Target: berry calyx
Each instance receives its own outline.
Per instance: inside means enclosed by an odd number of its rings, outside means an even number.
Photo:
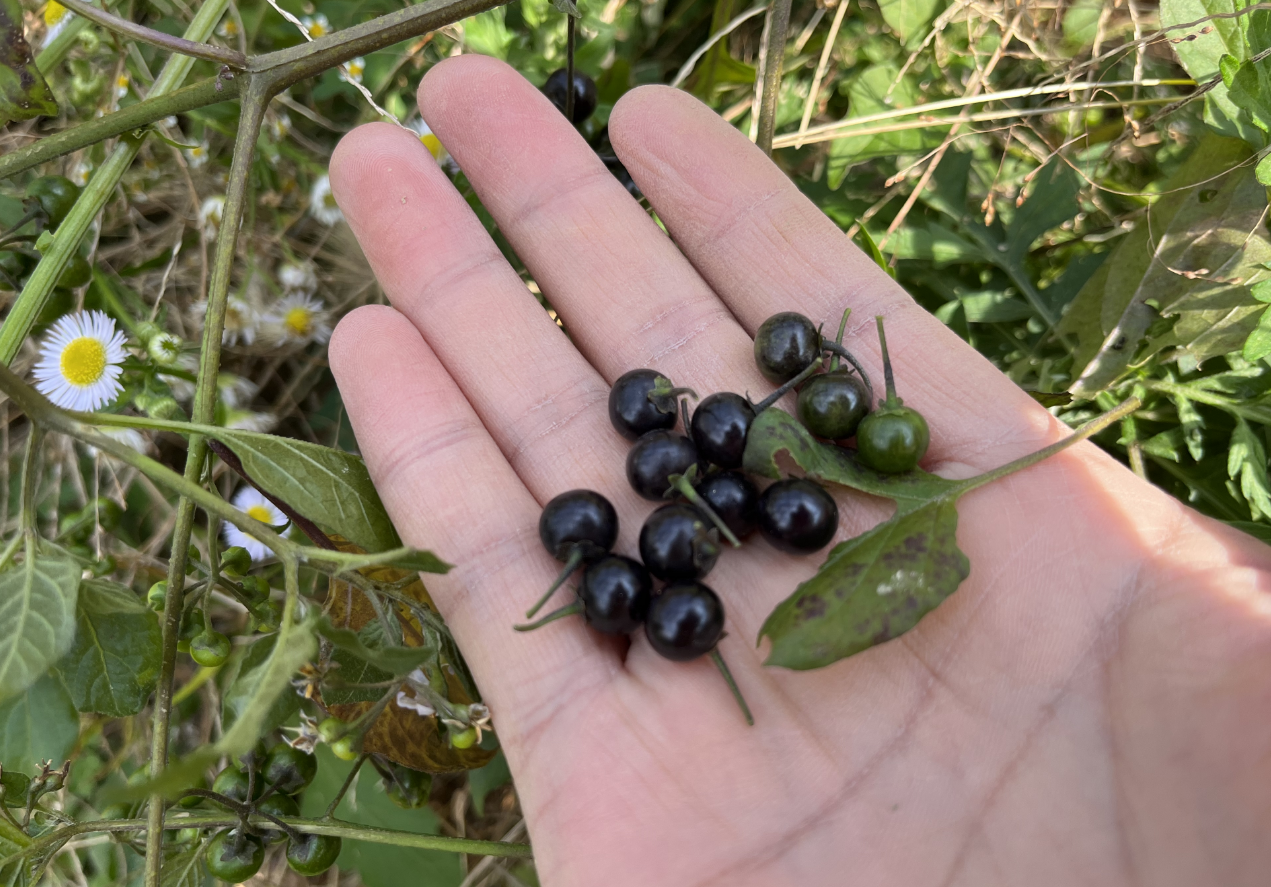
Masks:
[[[270,749],[265,758],[261,771],[264,780],[275,787],[278,792],[289,795],[294,794],[304,789],[313,779],[317,771],[317,761],[315,757],[286,743],[279,743]]]
[[[656,501],[663,500],[671,488],[671,475],[682,475],[699,460],[696,448],[688,438],[670,431],[661,430],[649,432],[641,437],[629,451],[626,462],[627,478],[633,489],[644,498]]]
[[[645,621],[646,634],[653,649],[665,658],[677,661],[690,661],[713,650],[724,632],[724,610],[718,595],[702,582],[676,582],[667,586],[653,602]]]
[[[763,491],[760,497],[759,526],[764,536],[772,545],[780,550],[798,554],[809,553],[823,548],[833,537],[838,525],[838,508],[832,497],[819,485],[805,479],[795,478],[776,482]]]
[[[708,574],[717,561],[720,549],[716,532],[695,508],[684,504],[672,503],[655,510],[646,520],[641,530],[639,541],[640,555],[646,569],[655,577],[668,581],[698,579]]]
[[[259,870],[263,863],[265,851],[263,842],[257,837],[234,830],[222,832],[212,839],[206,851],[206,862],[209,873],[223,881],[232,884],[238,884],[254,876]]]
[[[336,861],[342,849],[342,841],[339,837],[327,835],[304,834],[298,839],[290,840],[286,853],[288,865],[299,874],[308,877],[319,875],[328,870]]]
[[[674,389],[669,380],[655,370],[644,368],[629,371],[618,378],[612,386],[608,401],[608,412],[611,423],[618,433],[629,440],[635,440],[644,434],[656,430],[669,430],[675,427],[678,417]]]
[[[861,421],[856,434],[858,455],[863,464],[884,474],[896,474],[914,470],[926,452],[930,439],[929,428],[923,416],[915,410],[905,406],[895,392],[893,373],[887,348],[882,316],[876,318],[883,360],[886,391],[886,396],[877,410]]]

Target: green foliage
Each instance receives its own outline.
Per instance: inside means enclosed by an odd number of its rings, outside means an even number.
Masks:
[[[294,627],[285,644],[278,646],[278,634],[262,637],[248,645],[234,666],[228,667],[222,709],[227,731],[219,744],[231,754],[248,750],[260,735],[283,724],[295,715],[300,705],[299,698],[290,692],[289,682],[296,671],[312,658],[315,648],[312,630],[306,622]]]
[[[60,762],[66,759],[78,738],[79,722],[73,701],[60,680],[55,675],[44,675],[23,693],[0,704],[0,760],[5,767],[29,773],[36,772],[42,762],[49,760]]]
[[[0,701],[11,698],[27,689],[70,648],[75,632],[75,611],[81,568],[72,558],[58,553],[36,553],[34,546],[28,545],[24,562],[0,574]]]
[[[316,627],[318,632],[342,651],[346,651],[390,676],[405,674],[426,661],[436,657],[438,651],[435,646],[424,646],[408,647],[383,643],[383,633],[376,621],[368,622],[361,632],[335,626],[324,616],[319,619]]]
[[[35,64],[31,50],[23,34],[21,5],[15,0],[0,0],[0,127],[14,120],[24,120],[40,116],[55,116],[58,112],[57,105],[42,74]]]
[[[910,129],[903,131],[851,137],[832,142],[828,155],[827,180],[830,188],[838,188],[850,167],[875,158],[917,152],[940,145],[940,134],[927,129]],[[899,68],[884,64],[868,66],[848,86],[848,100],[852,118],[859,118],[911,107],[921,103],[922,97],[912,75],[900,76]]]
[[[57,669],[70,694],[77,710],[119,717],[135,714],[142,709],[158,678],[161,658],[161,639],[157,617],[130,589],[105,580],[95,579],[81,582],[77,603],[75,640],[70,650],[57,664]]]

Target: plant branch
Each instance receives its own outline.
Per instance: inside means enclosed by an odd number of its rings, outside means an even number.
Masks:
[[[58,133],[44,137],[21,149],[0,157],[0,179],[5,179],[52,159],[110,138],[125,134],[170,116],[239,97],[241,82],[239,78],[229,79],[213,78],[164,95],[154,95],[142,101],[103,117],[91,119]]]
[[[773,0],[770,16],[765,54],[765,63],[762,73],[761,90],[756,144],[770,157],[773,149],[773,139],[784,57],[792,0]]]
[[[247,58],[238,51],[170,35],[118,17],[105,10],[91,5],[83,0],[66,0],[62,5],[78,15],[111,31],[134,40],[166,49],[175,53],[228,65],[240,71],[246,66]]]

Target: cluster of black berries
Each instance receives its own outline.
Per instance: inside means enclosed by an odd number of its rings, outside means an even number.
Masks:
[[[637,200],[641,198],[641,192],[625,167],[618,158],[610,142],[607,126],[603,126],[590,140],[589,144],[606,167]],[[573,78],[573,105],[570,120],[576,126],[583,124],[594,112],[597,106],[598,98],[596,85],[593,79],[580,71],[575,70]],[[566,102],[569,79],[567,69],[561,68],[551,73],[541,90],[563,115],[566,111]]]
[[[616,511],[606,497],[587,489],[562,493],[547,504],[539,521],[540,538],[548,551],[565,565],[559,577],[526,616],[532,618],[573,572],[583,567],[575,602],[519,629],[530,630],[567,615],[581,614],[588,625],[601,633],[629,634],[643,627],[653,649],[670,660],[688,661],[709,653],[728,677],[716,648],[724,629],[724,607],[717,593],[703,583],[721,553],[721,536],[734,546],[757,529],[776,549],[797,554],[813,553],[829,543],[838,528],[838,509],[831,495],[817,483],[799,477],[776,481],[761,491],[741,470],[748,435],[756,416],[799,385],[798,416],[811,433],[834,442],[856,437],[860,461],[889,474],[913,469],[925,451],[929,433],[921,416],[895,399],[885,342],[882,338],[888,397],[871,413],[872,385],[857,361],[841,344],[823,339],[817,327],[800,313],[784,312],[769,318],[759,329],[753,350],[762,375],[781,386],[760,404],[728,391],[703,398],[689,418],[686,395],[697,396],[652,369],[635,369],[621,376],[610,390],[609,417],[616,431],[633,442],[625,464],[628,481],[639,496],[664,503],[647,516],[639,537],[640,562],[611,552],[619,530]],[[820,372],[826,355],[832,356],[828,372]],[[665,583],[660,593],[654,594],[654,578]],[[685,435],[675,430],[682,417]],[[838,368],[840,358],[851,366]]]

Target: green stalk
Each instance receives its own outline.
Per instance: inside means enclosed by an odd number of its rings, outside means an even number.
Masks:
[[[61,63],[69,52],[80,32],[90,24],[86,19],[76,17],[69,22],[51,43],[44,46],[36,56],[35,63],[40,72],[47,77],[52,69]]]
[[[773,137],[790,15],[792,0],[773,0],[769,16],[767,40],[765,47],[765,64],[761,74],[761,92],[758,116],[756,144],[771,158],[773,147]]]
[[[0,157],[0,179],[5,179],[45,162],[104,140],[125,134],[172,115],[237,98],[240,92],[241,82],[238,78],[227,80],[212,78],[165,95],[153,95],[140,102],[106,116],[89,120],[58,133],[44,137],[21,149]]]
[[[47,301],[68,261],[78,247],[88,229],[114,191],[121,177],[130,166],[141,146],[141,140],[125,139],[98,170],[54,235],[52,247],[44,254],[0,329],[0,363],[10,364]],[[200,8],[184,34],[187,39],[203,41],[210,35],[228,5],[228,0],[208,0]],[[183,82],[194,62],[193,58],[178,55],[170,57],[149,93],[153,97],[171,93]]]

